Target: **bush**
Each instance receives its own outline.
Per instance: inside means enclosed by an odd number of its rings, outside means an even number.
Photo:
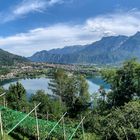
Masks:
[[[102,139],[112,140],[133,140],[140,139],[140,101],[133,101],[126,104],[122,107],[121,108],[113,109],[110,111],[106,111],[101,114],[100,114],[97,112],[92,113],[92,114],[85,124],[85,126],[88,130],[88,131],[96,133],[97,135],[101,135]]]

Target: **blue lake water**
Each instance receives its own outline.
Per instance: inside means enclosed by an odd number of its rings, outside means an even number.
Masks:
[[[44,90],[46,93],[51,94],[52,94],[52,91],[48,88],[49,86],[48,87],[49,79],[47,78],[38,78],[36,79],[22,79],[18,80],[21,84],[22,82],[22,84],[26,90],[28,94],[32,94],[36,93],[37,90]],[[89,86],[89,93],[92,94],[98,91],[98,90],[101,84],[102,85],[107,89],[108,88],[109,88],[103,81],[100,77],[95,77],[97,78],[89,78],[88,77],[87,82]],[[7,89],[9,88],[10,84],[16,83],[16,81],[11,81],[13,82],[9,82],[3,85],[4,88]]]

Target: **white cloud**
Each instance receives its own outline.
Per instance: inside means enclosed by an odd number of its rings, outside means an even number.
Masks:
[[[86,36],[88,37],[91,35],[86,30],[82,29],[84,27],[80,26],[76,26],[70,27],[72,26],[61,24],[57,24],[59,25],[56,25],[44,28],[40,28],[32,30],[26,33],[23,33],[8,37],[4,38],[0,38],[0,47],[6,50],[17,54],[29,56],[30,55],[34,52],[41,50],[47,50],[53,48],[62,47],[67,45],[84,44],[85,44],[91,40],[87,38],[86,40],[81,40],[82,36]]]
[[[17,6],[15,10],[13,10],[13,14],[16,15],[21,15],[26,14],[30,12],[36,11],[40,11],[45,8],[45,2],[44,1],[40,1],[40,3],[38,0],[34,0],[34,2],[31,0],[29,1],[25,1],[19,5]]]
[[[63,2],[63,0],[23,0],[22,2],[17,5],[13,7],[7,12],[1,13],[1,20],[2,18],[1,22],[3,23],[14,20],[18,18],[21,18],[26,15],[33,12],[42,12],[47,9],[47,8],[52,6],[56,4],[59,4]]]
[[[98,17],[93,19],[89,19],[87,22],[87,28],[90,28],[88,29],[94,32],[108,32],[112,34],[116,34],[131,35],[135,32],[139,30],[140,30],[140,11],[134,10],[132,10],[128,12],[123,12],[101,16]]]
[[[59,24],[54,25],[44,28],[39,28],[32,30],[29,31],[25,33],[22,33],[7,37],[0,37],[0,48],[2,48],[13,53],[21,55],[29,56],[36,52],[37,51],[44,50],[48,50],[54,48],[59,48],[70,45],[80,45],[94,42],[95,41],[101,39],[101,37],[111,35],[125,35],[129,36],[132,35],[138,31],[140,31],[140,12],[135,10],[132,10],[134,11],[109,14],[89,19],[84,23],[79,25]]]
[[[61,0],[50,0],[48,3],[50,6],[55,4],[58,3],[63,3],[65,1]]]

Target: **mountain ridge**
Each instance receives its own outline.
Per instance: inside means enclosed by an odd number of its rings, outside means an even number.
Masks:
[[[61,63],[74,64],[76,63],[81,64],[105,64],[120,63],[124,61],[125,60],[132,59],[130,58],[137,57],[139,61],[140,59],[140,32],[138,32],[130,37],[122,35],[116,36],[112,36],[104,37],[100,40],[90,44],[84,45],[77,45],[73,46],[65,47],[61,49],[54,49],[42,53],[42,51],[36,53],[30,57],[28,59],[32,61],[39,62]],[[67,50],[66,52],[64,51]]]

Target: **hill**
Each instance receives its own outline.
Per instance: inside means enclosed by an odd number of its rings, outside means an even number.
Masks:
[[[12,65],[18,63],[28,62],[29,60],[27,58],[16,55],[13,54],[8,52],[1,49],[0,50],[0,65]]]
[[[28,58],[29,60],[37,62],[42,62],[61,63],[68,63],[75,64],[73,63],[84,64],[110,64],[119,63],[125,60],[135,57],[139,59],[140,61],[140,32],[138,32],[134,35],[129,37],[120,35],[118,36],[114,36],[104,37],[100,40],[91,44],[80,46],[73,46],[65,47],[61,49],[55,49],[48,51],[43,51],[35,53],[34,55]]]

